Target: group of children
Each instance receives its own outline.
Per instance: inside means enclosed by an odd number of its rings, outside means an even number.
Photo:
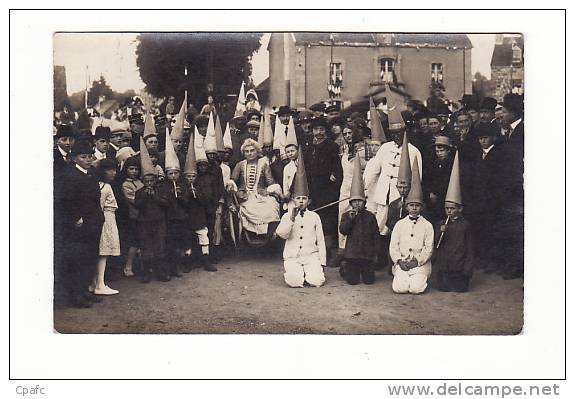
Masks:
[[[467,292],[474,264],[471,232],[469,224],[462,216],[463,205],[462,200],[458,155],[456,153],[444,206],[447,217],[435,227],[421,214],[424,204],[417,157],[411,168],[409,156],[402,156],[397,186],[401,196],[398,202],[399,206],[391,206],[387,226],[392,230],[389,248],[389,255],[392,262],[390,271],[393,275],[392,289],[396,293],[420,294],[425,292],[431,275],[433,261],[434,275],[433,283],[440,291]],[[284,254],[285,281],[291,287],[322,286],[326,279],[322,269],[326,264],[326,251],[321,221],[317,213],[307,209],[309,194],[302,156],[298,157],[293,194],[296,200],[293,209],[284,214],[276,231],[277,235],[286,240]],[[381,243],[379,239],[380,231],[375,215],[366,208],[365,190],[359,156],[353,159],[354,171],[349,200],[350,209],[343,214],[339,226],[340,233],[346,237],[344,254],[339,271],[342,278],[351,285],[360,283],[373,284],[375,280],[375,267]],[[404,145],[408,141],[405,134]]]
[[[113,295],[119,293],[105,283],[107,258],[125,255],[123,274],[127,277],[137,276],[146,284],[154,277],[164,282],[190,271],[195,260],[207,271],[217,271],[213,247],[222,243],[222,213],[226,211],[231,192],[238,191],[226,161],[232,153],[223,151],[221,125],[210,117],[197,122],[186,147],[181,134],[184,128],[185,108],[183,104],[171,132],[166,130],[164,152],[157,152],[158,134],[145,131],[140,137],[138,154],[130,146],[114,147],[114,156],[107,156],[112,136],[123,137],[123,132],[101,127],[94,133],[95,147],[82,140],[73,141],[72,129],[64,124],[57,130],[55,156],[55,205],[62,228],[56,231],[56,240],[77,242],[69,251],[56,244],[56,255],[65,267],[74,306],[85,307],[98,300],[98,295]],[[420,176],[420,155],[410,156],[410,145],[404,132],[403,144],[395,155],[400,157],[396,188],[398,195],[385,208],[385,214],[369,209],[365,179],[359,154],[349,156],[354,171],[349,194],[349,209],[341,214],[338,230],[346,238],[339,273],[348,284],[374,284],[376,265],[382,261],[382,252],[391,261],[390,272],[393,276],[393,292],[419,294],[425,292],[433,269],[433,284],[442,291],[467,292],[474,263],[471,232],[468,223],[463,217],[459,161],[456,153],[443,206],[446,217],[434,227],[422,214],[424,198]],[[276,133],[272,135],[269,120],[250,127],[249,133],[264,147],[275,148],[278,137],[282,136],[280,161],[266,153],[262,158],[271,166],[271,172],[281,169],[275,180],[281,184],[282,216],[273,236],[284,239],[284,280],[289,287],[320,286],[325,282],[324,268],[327,263],[325,231],[319,214],[309,209],[310,196],[303,154],[290,116],[287,124],[280,118],[276,119]],[[99,192],[99,210],[88,209],[88,203],[79,200],[89,192],[92,198]],[[96,213],[103,223],[84,223]],[[98,236],[99,246],[96,254],[89,242],[93,241]],[[71,270],[79,265],[90,272],[83,274]],[[85,295],[78,285],[87,287],[92,295]],[[115,213],[120,207],[124,210],[117,220]],[[78,234],[89,226],[91,234]],[[64,158],[65,168],[56,165]],[[75,179],[83,182],[73,189]],[[371,162],[379,162],[379,157],[373,157]]]

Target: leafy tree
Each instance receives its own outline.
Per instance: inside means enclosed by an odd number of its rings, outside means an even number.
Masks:
[[[112,89],[108,85],[104,77],[100,76],[99,80],[93,82],[91,87],[88,92],[88,104],[93,106],[99,102],[100,96],[104,96],[107,100],[114,98],[114,93]]]
[[[188,89],[188,100],[198,106],[204,105],[208,94],[213,95],[217,101],[224,99],[229,94],[237,94],[242,81],[248,82],[251,74],[251,56],[259,47],[262,33],[143,33],[138,36],[139,43],[136,52],[140,75],[149,93],[157,97],[175,96],[179,102],[183,99],[184,91]],[[187,67],[188,75],[183,74]]]

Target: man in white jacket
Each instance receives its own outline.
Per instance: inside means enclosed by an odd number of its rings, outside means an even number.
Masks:
[[[388,118],[389,124],[389,129],[388,131],[392,141],[383,144],[378,151],[375,157],[368,161],[364,173],[364,182],[367,193],[374,193],[367,200],[367,204],[366,208],[376,216],[381,235],[388,235],[391,233],[386,226],[388,207],[391,202],[399,198],[400,195],[396,187],[403,144],[403,137],[405,129],[405,124],[399,111],[395,108],[390,110]],[[419,166],[419,173],[421,176],[421,155],[419,150],[415,146],[408,144],[409,150],[410,164],[413,165],[417,157]]]

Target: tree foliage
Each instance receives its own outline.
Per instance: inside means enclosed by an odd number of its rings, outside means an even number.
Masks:
[[[155,97],[175,96],[180,102],[183,97],[184,91],[188,89],[188,100],[199,106],[203,105],[208,94],[214,95],[217,102],[229,94],[237,94],[242,81],[248,82],[251,74],[251,56],[260,46],[261,33],[143,33],[138,36],[139,43],[136,52],[141,78],[146,85],[146,90]],[[186,66],[188,71],[187,77],[184,73]]]
[[[99,102],[100,96],[104,96],[106,100],[114,99],[114,93],[112,89],[108,85],[105,78],[102,76],[100,76],[99,80],[93,81],[92,86],[88,92],[88,104],[93,106]]]

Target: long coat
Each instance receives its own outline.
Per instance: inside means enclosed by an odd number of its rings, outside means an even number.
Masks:
[[[104,216],[100,204],[100,188],[96,178],[79,170],[73,165],[69,165],[62,173],[61,179],[56,183],[55,192],[55,219],[64,240],[75,246],[74,251],[85,251],[97,253],[101,231],[104,221]],[[76,222],[82,218],[82,227],[75,227]]]
[[[309,183],[310,196],[312,201],[312,207],[316,208],[338,200],[343,177],[343,173],[339,156],[339,149],[338,145],[329,139],[325,139],[322,143],[314,144],[310,153],[310,162],[305,164]],[[325,234],[337,234],[338,210],[338,206],[332,206],[317,212],[322,220],[322,224]],[[335,177],[335,181],[331,181],[330,176]]]
[[[326,138],[322,143],[313,145],[310,158],[311,162],[305,165],[310,184],[310,195],[313,202],[312,206],[315,208],[338,200],[340,187],[343,179],[343,173],[339,156],[339,147],[332,141]],[[335,176],[335,182],[330,180],[331,175]]]

